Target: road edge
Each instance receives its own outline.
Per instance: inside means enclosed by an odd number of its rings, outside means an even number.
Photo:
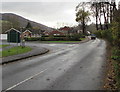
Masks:
[[[6,60],[6,61],[2,58],[2,62],[0,62],[0,65],[9,64],[7,63],[15,62],[19,60],[25,59],[36,56],[42,55],[47,53],[51,50],[44,48],[44,51],[39,53],[34,54],[26,56],[13,59],[9,60]],[[24,52],[24,54],[25,54],[25,53]],[[14,55],[13,54],[13,56],[14,56]],[[4,60],[4,63],[3,61]]]

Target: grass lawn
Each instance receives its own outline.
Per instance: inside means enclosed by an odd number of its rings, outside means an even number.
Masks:
[[[87,39],[85,38],[81,38],[80,37],[81,41]]]
[[[41,42],[45,42],[56,43],[61,43],[72,42],[81,42],[79,41],[39,41]]]
[[[1,48],[9,46],[10,45],[0,45],[0,49]]]
[[[11,48],[7,50],[4,50],[0,52],[0,57],[4,57],[14,55],[25,53],[32,50],[32,48],[28,47],[26,47],[22,48],[21,46],[17,46],[12,48]]]

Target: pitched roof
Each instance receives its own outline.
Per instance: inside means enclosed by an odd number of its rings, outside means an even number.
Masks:
[[[29,30],[25,30],[23,33],[27,32],[27,31],[31,33],[33,33]]]
[[[46,31],[44,32],[42,33],[51,33]]]
[[[67,31],[71,29],[70,27],[65,26],[65,27],[58,29],[61,30]]]
[[[55,30],[51,32],[49,33],[51,34],[63,34],[63,33],[56,30]]]
[[[20,31],[14,28],[12,28],[8,30],[4,33],[6,33],[12,30],[16,31],[20,33],[22,33]]]

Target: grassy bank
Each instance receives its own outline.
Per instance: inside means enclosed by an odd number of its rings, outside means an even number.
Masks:
[[[106,53],[109,55],[108,60],[110,61],[108,61],[110,64],[109,63],[107,67],[109,67],[108,73],[107,80],[108,83],[106,84],[105,89],[110,90],[120,90],[120,40],[119,35],[114,33],[115,31],[119,32],[119,31],[118,29],[114,30],[111,29],[107,30],[100,30],[95,33],[97,36],[97,37],[107,40],[109,44],[108,45],[110,53]]]
[[[119,49],[116,47],[112,47],[112,53],[111,57],[114,69],[115,76],[116,84],[119,90],[120,90],[120,49]]]
[[[5,57],[9,56],[14,55],[25,53],[32,50],[32,48],[28,47],[24,47],[24,48],[20,46],[16,46],[18,47],[14,47],[0,52],[0,57]]]

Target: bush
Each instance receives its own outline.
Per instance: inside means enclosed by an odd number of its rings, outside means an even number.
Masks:
[[[98,38],[102,38],[108,40],[112,46],[113,42],[112,44],[113,40],[112,31],[110,30],[99,30],[94,33]]]
[[[66,35],[55,35],[57,36],[53,36],[56,37],[66,37]]]
[[[111,57],[113,60],[120,61],[120,49],[119,49],[115,47],[112,49],[112,56]],[[120,62],[119,61],[119,63],[120,63]]]
[[[41,38],[37,40],[44,41],[45,41],[46,37],[39,37]]]
[[[85,37],[83,35],[79,34],[75,34],[71,36],[67,36],[67,39],[71,41],[80,41],[80,38]]]
[[[101,32],[103,30],[99,30],[93,33],[99,38],[103,38]]]
[[[37,41],[41,39],[41,37],[32,37],[30,38],[24,38],[26,42],[27,41]]]
[[[42,37],[50,37],[47,35],[42,35]]]

